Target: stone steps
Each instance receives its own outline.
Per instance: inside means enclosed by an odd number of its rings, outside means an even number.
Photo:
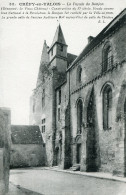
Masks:
[[[75,164],[69,169],[72,171],[80,171],[80,164]]]

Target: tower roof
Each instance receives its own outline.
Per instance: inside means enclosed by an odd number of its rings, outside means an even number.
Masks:
[[[45,39],[44,42],[42,52],[40,65],[42,62],[48,63],[49,61],[48,51],[48,47]]]
[[[44,42],[42,51],[40,64],[38,76],[37,81],[36,87],[37,86],[42,82],[43,76],[42,78],[43,74],[43,73],[45,69],[45,67],[49,62],[48,47],[47,43],[46,42],[45,40]]]
[[[60,43],[66,45],[67,45],[65,40],[64,37],[60,24],[59,24],[56,30],[55,35],[53,39],[52,45],[51,46],[49,50],[53,47],[55,43]]]

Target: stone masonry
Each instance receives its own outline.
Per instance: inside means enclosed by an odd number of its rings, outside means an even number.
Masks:
[[[126,176],[126,42],[126,9],[125,9],[115,18],[95,37],[90,36],[88,39],[88,43],[79,56],[76,56],[67,52],[67,45],[60,25],[58,26],[51,46],[47,47],[46,40],[44,44],[40,63],[40,67],[36,87],[30,100],[30,124],[34,124],[40,126],[46,150],[45,155],[46,160],[45,164],[49,166],[57,165],[63,169],[72,167],[76,167],[82,171],[97,171],[108,172],[122,176]]]
[[[8,192],[9,188],[9,176],[10,160],[10,123],[11,125],[10,116],[10,111],[8,109],[4,108],[0,108],[0,193],[1,195],[5,195]]]

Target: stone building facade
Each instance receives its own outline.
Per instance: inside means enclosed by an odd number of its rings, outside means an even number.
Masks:
[[[125,9],[115,18],[95,37],[88,37],[88,43],[79,56],[67,53],[67,45],[64,38],[60,24],[56,31],[51,47],[46,46],[48,45],[44,42],[39,71],[36,87],[30,100],[30,124],[40,125],[46,149],[46,156],[47,160],[46,165],[51,166],[57,165],[64,169],[75,165],[79,166],[81,171],[99,171],[110,172],[122,176],[126,175],[126,92],[126,13],[126,9]]]

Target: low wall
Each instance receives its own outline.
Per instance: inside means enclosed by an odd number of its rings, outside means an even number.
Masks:
[[[44,166],[45,164],[45,160],[44,156],[45,152],[45,148],[41,145],[33,144],[12,144],[11,147],[11,154],[10,167],[12,168],[23,167],[27,167]]]
[[[26,125],[11,125],[11,154],[10,167],[12,168],[23,167],[27,167],[44,166],[45,164],[45,149],[41,133],[39,127],[40,126]]]
[[[10,117],[10,112],[9,110],[4,108],[0,108],[0,195],[3,195],[7,193],[9,188],[9,174],[10,158],[10,122],[11,124]]]

